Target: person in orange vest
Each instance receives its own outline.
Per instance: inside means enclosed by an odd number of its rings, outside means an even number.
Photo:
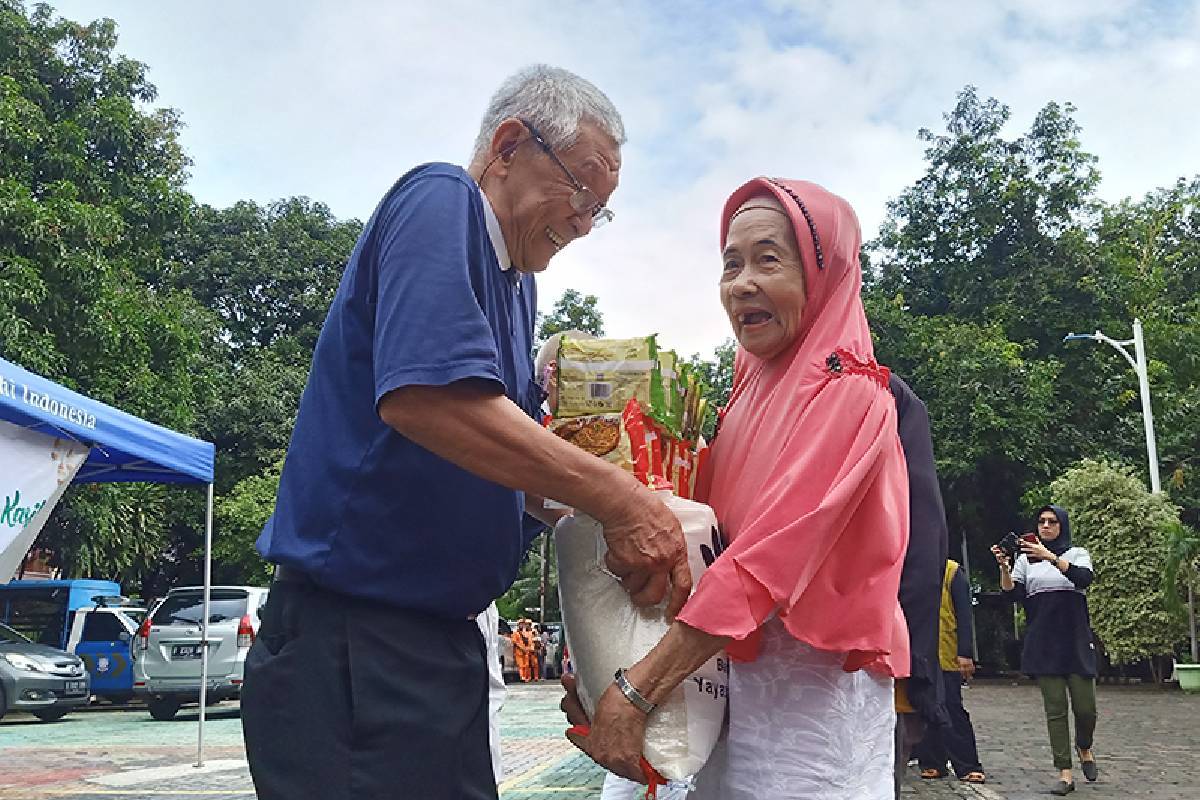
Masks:
[[[973,626],[969,583],[964,571],[957,562],[948,559],[943,580],[939,630],[939,659],[943,677],[946,723],[928,729],[924,738],[915,751],[921,768],[921,778],[938,779],[946,776],[946,765],[948,760],[959,780],[972,783],[984,783],[986,778],[979,760],[974,732],[969,715],[962,703],[961,686],[974,675],[975,665],[972,655]]]
[[[527,619],[520,619],[516,630],[512,633],[513,654],[521,680],[526,683],[534,680],[534,667],[536,663],[536,655],[534,651],[534,638],[531,621]]]

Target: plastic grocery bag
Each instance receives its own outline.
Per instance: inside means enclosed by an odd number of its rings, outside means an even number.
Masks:
[[[670,628],[664,613],[665,604],[650,608],[636,608],[619,582],[605,567],[606,544],[600,523],[585,515],[578,514],[562,519],[555,528],[560,600],[567,640],[575,668],[580,699],[589,716],[594,714],[596,702],[612,682],[617,669],[630,667],[648,653]],[[720,734],[727,704],[728,660],[722,652],[700,667],[648,716],[643,756],[665,779],[684,782],[698,772],[708,758]],[[719,550],[716,517],[708,506],[661,491],[656,493],[679,519],[685,535],[694,586],[706,567],[705,550],[711,561],[714,548]]]

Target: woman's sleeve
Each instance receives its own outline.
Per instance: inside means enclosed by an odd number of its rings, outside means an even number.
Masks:
[[[896,407],[890,392],[872,376],[850,373],[830,379],[793,425],[775,458],[778,468],[754,500],[754,508],[734,540],[705,573],[678,618],[686,624],[714,635],[743,639],[753,633],[776,609],[783,615],[796,606],[816,578],[838,584],[835,588],[824,586],[824,593],[840,592],[848,598],[843,610],[849,627],[856,624],[850,589],[869,587],[890,570],[898,577],[908,533],[908,493],[896,425]],[[899,469],[889,470],[885,479],[905,482],[887,494],[892,505],[887,523],[869,531],[847,527],[888,460],[895,459]],[[840,556],[833,570],[821,571],[836,549]],[[851,544],[838,544],[846,536],[854,538]],[[888,589],[894,598],[899,585]]]
[[[1094,572],[1090,555],[1084,548],[1074,548],[1068,561],[1069,566],[1064,574],[1078,590],[1084,590],[1094,581]]]
[[[1012,570],[1012,577],[1014,584],[1014,588],[1010,590],[1002,590],[1003,597],[1010,602],[1019,602],[1025,599],[1026,595],[1025,580],[1028,567],[1028,561],[1025,555],[1021,554],[1017,559]]]

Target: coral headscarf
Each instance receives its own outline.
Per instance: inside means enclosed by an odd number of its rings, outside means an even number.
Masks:
[[[813,183],[756,178],[735,191],[724,206],[720,242],[725,243],[732,214],[749,198],[767,195],[779,200],[790,219],[802,259],[807,297],[796,342],[767,362],[738,348],[732,392],[712,452],[708,474],[701,477],[700,498],[713,506],[729,545],[705,574],[678,618],[695,628],[736,639],[727,650],[734,659],[751,661],[758,656],[760,625],[775,611],[793,637],[822,650],[846,653],[845,670],[864,668],[898,677],[909,675],[908,634],[897,594],[909,530],[909,500],[906,465],[897,430],[896,404],[888,388],[888,370],[875,364],[871,338],[861,301],[860,234],[857,218],[847,202]]]

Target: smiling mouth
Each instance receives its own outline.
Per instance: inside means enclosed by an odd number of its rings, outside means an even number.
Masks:
[[[759,325],[770,321],[774,317],[769,312],[756,310],[740,314],[738,317],[739,321],[743,327],[749,327]]]
[[[545,232],[548,238],[556,248],[556,251],[560,251],[566,246],[568,242],[560,236],[551,228],[547,225]]]

